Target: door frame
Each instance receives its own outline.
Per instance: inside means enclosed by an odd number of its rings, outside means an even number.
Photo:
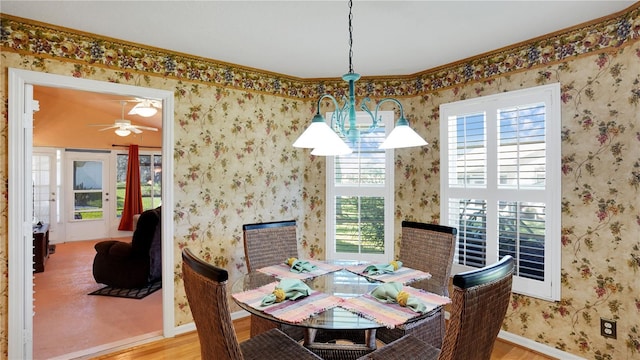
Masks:
[[[32,103],[27,104],[26,96],[33,98],[33,86],[47,86],[102,93],[157,99],[163,101],[162,155],[163,159],[162,190],[163,208],[162,215],[162,256],[163,268],[162,279],[163,337],[171,337],[175,336],[174,303],[174,270],[173,221],[173,153],[174,95],[172,91],[148,88],[39,72],[8,68],[8,154],[9,168],[8,179],[9,183],[8,196],[8,259],[19,259],[8,261],[8,358],[32,359],[33,349],[33,278],[31,266],[32,260],[32,222],[29,217],[32,212],[32,204],[29,200],[31,196],[27,189],[31,189],[31,159],[33,148],[33,122]]]

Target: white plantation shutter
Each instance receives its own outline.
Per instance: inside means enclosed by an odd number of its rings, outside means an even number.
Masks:
[[[351,154],[327,157],[327,256],[331,259],[363,259],[385,261],[390,260],[393,255],[393,151],[377,149],[384,140],[389,125],[393,123],[393,112],[383,112],[381,121],[376,129],[370,129],[371,119],[368,114],[358,112],[357,123],[361,135],[354,141],[346,141],[353,150]],[[331,119],[331,114],[327,114],[327,119]]]
[[[546,140],[545,136],[546,130],[546,107],[544,103],[529,104],[530,105],[498,110],[498,165],[499,187],[520,189],[533,188],[544,190],[546,171]]]
[[[441,137],[444,141],[441,162],[444,166],[441,176],[441,211],[444,223],[458,229],[457,249],[454,261],[454,271],[458,272],[492,264],[507,254],[514,257],[516,264],[513,290],[517,292],[546,299],[559,300],[560,260],[560,93],[559,84],[555,84],[441,105]]]

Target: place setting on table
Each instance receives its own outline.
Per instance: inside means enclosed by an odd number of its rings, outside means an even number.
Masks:
[[[441,296],[408,286],[411,282],[430,278],[431,274],[403,266],[401,261],[378,264],[368,262],[346,261],[327,262],[323,261],[288,258],[280,264],[265,267],[246,275],[235,283],[232,290],[234,300],[247,310],[257,315],[265,314],[280,321],[295,325],[314,327],[313,317],[339,307],[356,316],[371,320],[353,328],[372,329],[379,327],[393,328],[437,309],[449,303],[449,298]],[[331,328],[350,325],[328,324],[323,320],[321,328]]]

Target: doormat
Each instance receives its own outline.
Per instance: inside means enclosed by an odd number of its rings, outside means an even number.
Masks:
[[[109,286],[104,287],[98,290],[92,292],[87,295],[96,295],[116,297],[136,299],[142,299],[160,289],[161,289],[162,282],[160,280],[141,288],[134,288],[130,289],[122,288],[116,288]]]

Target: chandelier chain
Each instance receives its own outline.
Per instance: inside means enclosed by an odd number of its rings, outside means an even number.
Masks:
[[[352,60],[353,54],[352,45],[353,47],[353,38],[352,17],[353,19],[352,10],[352,4],[353,6],[352,0],[350,0],[349,3],[349,11],[348,22],[349,28],[348,26],[349,36],[349,73],[354,73]]]

